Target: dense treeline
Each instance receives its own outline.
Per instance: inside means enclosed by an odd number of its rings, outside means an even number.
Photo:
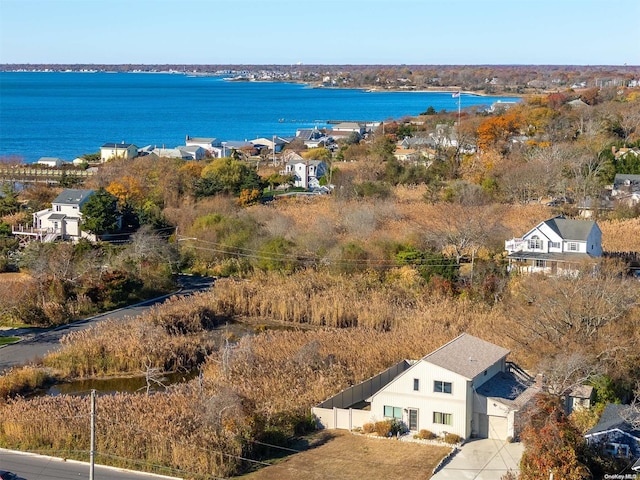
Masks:
[[[236,65],[130,64],[113,65],[109,64],[6,64],[0,66],[3,71],[42,71],[91,70],[125,72],[139,71],[144,72],[167,71],[207,74],[220,73],[249,75],[268,73],[273,79],[302,81],[315,84],[322,83],[327,76],[331,79],[329,85],[333,87],[388,88],[403,89],[455,87],[491,93],[504,92],[531,93],[551,90],[555,91],[584,83],[586,87],[625,86],[631,80],[639,80],[640,68],[636,66],[568,66],[546,65],[320,65]]]

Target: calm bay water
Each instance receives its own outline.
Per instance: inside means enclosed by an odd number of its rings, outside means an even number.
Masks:
[[[17,156],[30,163],[45,155],[70,160],[83,154],[97,152],[105,142],[128,142],[138,146],[153,145],[171,147],[184,144],[186,135],[197,137],[215,137],[223,141],[252,139],[258,137],[293,136],[298,128],[322,127],[330,120],[377,121],[417,114],[432,106],[437,110],[457,110],[457,100],[448,93],[405,92],[365,92],[360,90],[316,89],[300,84],[253,82],[228,82],[219,77],[193,77],[177,74],[105,73],[0,72],[0,157]],[[461,108],[474,105],[488,105],[498,100],[513,102],[513,98],[462,95]]]

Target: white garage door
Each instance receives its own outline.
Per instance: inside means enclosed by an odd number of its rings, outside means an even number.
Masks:
[[[506,417],[488,416],[488,438],[506,440],[507,436],[507,431],[508,425]]]

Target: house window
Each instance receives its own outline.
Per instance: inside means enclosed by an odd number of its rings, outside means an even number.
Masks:
[[[451,394],[452,392],[452,383],[450,382],[438,381],[434,381],[434,392],[441,393],[446,393]]]
[[[574,242],[569,242],[568,245],[568,250],[571,251],[577,251],[579,250],[578,245],[578,243]]]
[[[55,211],[60,212],[61,210],[61,206],[59,205],[55,205]]]
[[[544,260],[537,259],[534,261],[535,267],[541,268],[545,268],[546,266],[546,261]]]
[[[439,412],[433,412],[433,423],[435,424],[452,425],[452,414],[445,413]]]
[[[604,449],[606,453],[613,456],[624,457],[629,457],[629,446],[625,444],[613,443],[606,443]]]
[[[398,407],[388,406],[384,406],[384,416],[385,418],[389,418],[402,419],[402,408]]]
[[[533,250],[538,249],[542,249],[543,247],[543,243],[541,239],[537,236],[533,236],[528,242],[529,249]]]
[[[415,391],[419,391],[419,379],[415,379],[414,377],[413,382],[413,390]]]
[[[557,248],[559,249],[561,245],[560,242],[550,242],[550,247],[553,248]]]

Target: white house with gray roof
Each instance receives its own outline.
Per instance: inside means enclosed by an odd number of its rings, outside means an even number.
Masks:
[[[509,261],[509,268],[524,273],[531,273],[570,274],[576,272],[580,265],[591,262],[602,256],[601,238],[603,234],[595,221],[567,219],[561,216],[543,221],[519,238],[513,238],[505,242],[505,247]]]
[[[65,189],[51,202],[53,207],[33,213],[33,222],[34,228],[42,233],[43,241],[53,241],[57,239],[69,240],[77,240],[84,237],[89,238],[93,238],[93,236],[81,230],[82,217],[81,208],[87,201],[94,192],[93,190]]]
[[[402,361],[394,371],[395,376],[383,373],[349,389],[324,402],[313,409],[320,425],[329,428],[361,428],[363,423],[394,419],[402,422],[413,432],[425,429],[439,435],[454,433],[465,439],[472,437],[505,439],[517,436],[519,423],[518,414],[539,390],[526,373],[506,361],[509,350],[465,333],[417,361]],[[362,391],[365,395],[372,390],[371,394],[365,398],[358,394]],[[345,425],[345,419],[350,419],[350,425]],[[336,404],[338,397],[343,405]]]
[[[328,171],[327,165],[324,161],[316,160],[307,160],[297,155],[293,156],[290,156],[285,166],[285,170],[281,173],[285,175],[293,175],[294,179],[294,186],[307,189],[311,189],[320,187],[320,180]]]

